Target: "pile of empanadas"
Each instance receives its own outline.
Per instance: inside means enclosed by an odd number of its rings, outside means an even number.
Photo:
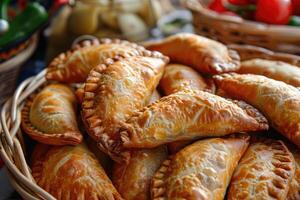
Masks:
[[[69,51],[58,56],[49,65],[46,77],[48,82],[28,99],[22,111],[22,129],[33,139],[39,142],[32,156],[32,174],[38,185],[58,199],[92,199],[111,200],[115,199],[138,200],[177,200],[265,199],[300,200],[300,89],[300,68],[287,63],[260,59],[240,61],[239,53],[218,42],[192,34],[177,34],[161,41],[144,43],[144,47],[125,41],[107,39],[83,42]]]

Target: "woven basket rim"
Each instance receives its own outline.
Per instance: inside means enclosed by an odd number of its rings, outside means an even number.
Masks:
[[[259,22],[248,20],[238,17],[234,16],[224,15],[220,13],[218,13],[205,7],[199,2],[201,0],[182,0],[182,4],[187,8],[193,12],[196,12],[206,16],[208,18],[209,18],[213,20],[222,21],[225,23],[232,23],[237,24],[241,26],[246,26],[257,29],[257,30],[262,31],[276,32],[278,33],[285,34],[288,38],[288,36],[292,36],[296,38],[300,38],[300,28],[286,25],[275,25]]]
[[[8,170],[9,180],[18,193],[25,199],[38,199],[55,200],[55,198],[36,184],[31,174],[31,170],[25,159],[24,143],[20,126],[21,122],[21,110],[24,104],[24,101],[34,92],[46,82],[45,76],[47,68],[45,69],[35,76],[30,77],[25,80],[19,85],[14,94],[10,99],[8,99],[2,107],[0,117],[0,154]],[[266,49],[248,45],[234,45],[229,47],[229,48],[245,50],[246,51],[255,51],[256,53],[263,54],[269,57],[274,55],[274,58],[283,59],[283,60],[287,58],[298,63],[300,68],[300,56],[297,56],[289,54],[276,53]]]

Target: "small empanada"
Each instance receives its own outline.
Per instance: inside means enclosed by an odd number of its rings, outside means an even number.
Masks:
[[[148,104],[152,94],[159,82],[163,74],[165,64],[169,60],[158,52],[152,52],[151,55],[147,55],[138,57],[130,57],[109,63],[107,68],[104,64],[94,68],[89,75],[85,84],[84,93],[84,100],[82,104],[82,116],[89,134],[99,143],[99,147],[105,152],[109,154],[114,160],[121,157],[120,152],[117,153],[116,144],[119,140],[119,129],[124,122],[137,110]]]
[[[113,59],[116,58],[128,57],[141,55],[145,50],[144,48],[133,43],[116,39],[115,40],[107,39],[103,39],[99,41],[97,40],[90,42],[83,43],[83,45],[79,45],[75,48],[65,53],[63,53],[58,56],[50,63],[48,67],[46,76],[47,80],[51,80],[68,83],[83,82],[86,78],[92,68],[100,64],[104,63],[106,59],[111,58]]]
[[[241,67],[237,73],[246,74],[252,74],[263,75],[270,78],[277,80],[282,81],[288,84],[292,85],[296,87],[300,87],[300,68],[296,66],[283,62],[279,61],[275,61],[260,59],[253,59],[251,60],[244,61],[241,63]]]
[[[165,146],[161,146],[154,149],[149,149],[133,151],[130,152],[130,160],[126,163],[115,163],[113,170],[113,176],[112,180],[116,188],[123,197],[127,200],[146,200],[150,199],[150,183],[153,176],[156,171],[161,165],[163,161],[167,158],[167,152]]]
[[[214,77],[217,84],[221,89],[225,91],[227,95],[237,99],[244,100],[258,109],[266,116],[273,127],[295,144],[300,148],[300,90],[283,82],[274,80],[260,75],[242,74],[244,75],[232,73],[220,75]]]
[[[194,143],[186,147],[164,162],[160,168],[155,174],[152,180],[151,187],[151,195],[153,200],[166,200],[185,199],[194,200],[198,199],[217,200],[223,200],[232,175],[237,164],[249,144],[249,137],[245,136],[235,138],[217,138],[201,140]]]
[[[25,132],[32,138],[42,143],[54,145],[64,145],[69,144],[74,145],[80,143],[82,140],[82,136],[78,128],[76,116],[76,111],[77,103],[76,98],[72,90],[67,86],[60,84],[52,84],[47,86],[41,91],[37,94],[28,99],[22,111],[22,127]]]
[[[113,185],[105,173],[99,162],[97,161],[95,157],[88,149],[85,144],[81,144],[74,146],[70,146],[54,147],[38,144],[33,154],[32,161],[32,174],[37,184],[52,195],[59,200],[122,200],[122,198]]]
[[[287,200],[299,200],[300,198],[300,149],[297,148],[297,147],[290,145],[288,145],[288,147],[292,154],[294,158],[295,162],[295,173],[290,183],[289,188],[288,194],[287,196]]]
[[[203,90],[208,89],[208,85],[198,72],[187,66],[179,64],[170,64],[166,66],[164,74],[159,84],[160,87],[163,91],[166,96],[184,89],[196,89]]]
[[[152,148],[167,143],[175,141],[196,139],[203,137],[221,136],[239,132],[243,132],[264,130],[268,129],[268,125],[266,119],[253,107],[242,102],[235,101],[235,103],[210,93],[198,90],[185,90],[166,96],[135,113],[123,126],[120,133],[121,135],[122,145],[126,148]]]
[[[259,138],[252,141],[237,167],[232,178],[228,193],[228,200],[238,200],[242,199],[247,200],[272,199],[281,200],[285,200],[289,189],[289,185],[294,175],[295,169],[294,160],[292,155],[282,141],[263,138]]]
[[[155,42],[148,42],[143,44],[147,49],[152,50],[158,51],[162,53],[167,56],[169,56],[172,62],[176,62],[187,65],[192,67],[196,70],[200,72],[212,74],[216,74],[238,70],[240,66],[240,60],[239,56],[237,52],[233,50],[229,50],[226,46],[218,42],[198,35],[187,33],[181,33],[169,37],[161,41]]]

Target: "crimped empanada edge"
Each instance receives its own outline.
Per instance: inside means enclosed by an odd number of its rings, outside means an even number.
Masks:
[[[166,190],[165,185],[165,180],[167,177],[167,172],[171,162],[171,160],[173,156],[170,156],[169,158],[164,161],[161,165],[161,167],[157,170],[152,179],[150,185],[150,191],[151,199],[154,200],[162,200],[166,199],[165,194]]]
[[[48,134],[44,132],[37,129],[30,121],[30,120],[29,116],[31,107],[34,99],[40,90],[30,96],[22,109],[21,114],[22,121],[21,119],[21,125],[24,131],[33,139],[42,143],[52,145],[75,145],[81,143],[81,142],[83,138],[82,134],[78,131],[72,131],[61,134]]]

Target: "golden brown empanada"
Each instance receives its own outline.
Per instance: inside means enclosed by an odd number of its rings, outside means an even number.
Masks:
[[[208,89],[208,86],[205,81],[201,76],[201,75],[191,68],[187,66],[179,64],[170,64],[166,66],[164,74],[159,84],[160,87],[163,91],[166,96],[184,89],[196,89],[203,90]]]
[[[288,84],[292,85],[296,87],[300,87],[300,68],[296,66],[283,62],[279,61],[275,61],[260,59],[253,59],[251,60],[244,61],[241,63],[241,67],[237,73],[246,74],[252,74],[263,75],[270,78],[277,80],[282,81]]]
[[[219,200],[223,200],[233,172],[245,150],[247,149],[249,137],[244,136],[237,138],[219,138],[200,140],[186,147],[173,156],[162,164],[161,168],[157,171],[152,180],[151,189],[151,195],[153,200],[162,200],[187,199],[192,200],[196,199]]]
[[[292,154],[294,158],[295,162],[295,173],[290,183],[289,188],[288,194],[287,196],[287,200],[299,200],[300,198],[300,151],[297,147],[289,145],[288,147]]]
[[[124,122],[131,116],[133,112],[148,104],[152,94],[159,82],[163,74],[165,64],[167,63],[168,59],[157,52],[147,56],[131,57],[110,63],[108,67],[101,65],[93,69],[89,75],[85,84],[85,89],[84,100],[82,104],[82,116],[89,134],[99,143],[99,147],[105,152],[107,153],[115,160],[121,156],[118,151],[117,154],[116,144],[119,140],[119,129]],[[105,70],[102,69],[104,66]]]
[[[161,165],[163,161],[167,158],[167,152],[165,146],[161,146],[154,149],[147,149],[143,150],[131,151],[130,155],[130,159],[128,163],[115,163],[113,170],[113,182],[121,195],[127,200],[146,200],[150,199],[150,183],[153,176],[156,171]]]
[[[160,99],[161,97],[158,91],[156,90],[155,89],[151,96],[149,102],[150,103],[152,103]]]
[[[32,138],[42,143],[54,145],[62,145],[69,144],[74,145],[80,143],[82,140],[82,136],[78,128],[76,117],[76,110],[77,104],[76,98],[72,90],[67,86],[60,84],[52,84],[47,86],[41,91],[37,94],[28,99],[28,100],[22,111],[22,127],[25,132]]]
[[[32,174],[37,184],[59,200],[77,200],[120,200],[122,199],[120,195],[114,187],[109,178],[108,178],[100,164],[95,157],[87,148],[85,144],[81,144],[74,146],[51,147],[39,144],[35,149],[32,160]]]
[[[152,148],[167,143],[175,141],[196,139],[202,137],[221,136],[233,133],[264,130],[268,129],[268,125],[266,119],[255,109],[251,106],[245,103],[236,101],[235,103],[210,93],[198,90],[184,90],[162,98],[158,101],[138,111],[123,125],[121,133],[121,139],[124,147],[129,148]]]
[[[237,167],[232,178],[228,194],[228,200],[238,200],[242,199],[247,200],[272,199],[281,200],[285,200],[287,196],[290,181],[294,175],[295,169],[294,161],[292,155],[282,141],[278,140],[266,139],[261,138],[256,140],[252,141]]]
[[[263,76],[247,74],[243,75],[233,73],[227,74],[215,76],[216,84],[229,95],[237,99],[244,100],[258,109],[267,117],[274,128],[293,142],[300,147],[300,90],[283,82],[274,80]]]
[[[91,43],[86,43],[71,50],[58,56],[49,64],[46,76],[47,80],[53,80],[66,83],[83,82],[86,78],[92,68],[100,64],[104,63],[106,59],[111,58],[120,58],[125,57],[138,56],[142,54],[145,50],[144,48],[133,43],[116,39],[115,40],[107,39],[103,39],[99,41],[95,40]]]
[[[147,49],[152,50],[158,51],[162,53],[167,56],[169,56],[172,62],[176,62],[187,65],[192,67],[200,72],[212,74],[217,74],[232,71],[236,71],[240,66],[240,60],[239,56],[236,51],[230,50],[224,45],[218,42],[198,35],[187,33],[181,33],[169,37],[161,41],[155,42],[148,42],[143,44]]]

